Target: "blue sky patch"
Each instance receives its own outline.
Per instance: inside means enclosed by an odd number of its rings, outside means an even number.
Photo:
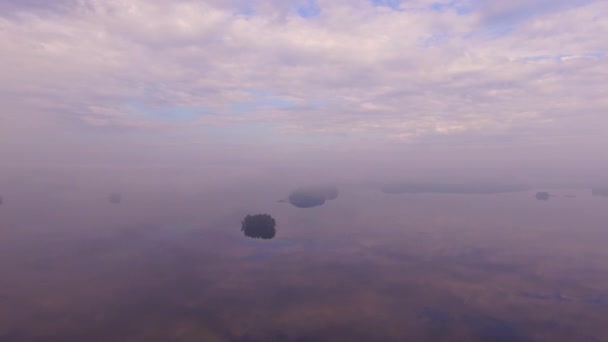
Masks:
[[[563,59],[580,57],[583,58],[601,58],[606,57],[606,52],[590,52],[592,53],[576,54],[572,54],[564,53],[553,55],[540,55],[524,57],[519,59],[520,61],[527,62],[550,61],[554,61],[559,62],[565,60]]]
[[[321,13],[321,9],[316,0],[306,0],[301,6],[297,7],[296,11],[297,11],[298,15],[304,18],[309,18],[319,16]]]
[[[210,113],[209,109],[198,107],[174,106],[152,105],[145,102],[133,100],[135,101],[129,101],[126,107],[130,109],[138,116],[144,117],[148,119],[152,119],[172,122],[179,122],[188,121],[196,117],[201,114]]]
[[[252,111],[258,108],[263,107],[281,108],[285,109],[298,107],[295,102],[280,98],[281,97],[274,96],[263,90],[255,89],[248,91],[253,98],[253,99],[249,101],[239,102],[235,103],[230,106],[230,109],[235,112],[241,112]]]
[[[464,3],[458,0],[452,0],[454,1],[447,2],[441,3],[443,2],[436,2],[430,5],[430,10],[437,12],[444,12],[442,11],[452,10],[461,15],[469,14],[472,10],[470,3]]]
[[[395,10],[398,10],[400,5],[402,2],[402,0],[371,0],[372,4],[375,6],[380,6],[387,7],[391,8]]]

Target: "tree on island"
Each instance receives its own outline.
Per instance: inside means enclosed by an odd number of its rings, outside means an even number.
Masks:
[[[267,214],[260,214],[256,215],[248,215],[243,219],[241,231],[243,231],[244,235],[252,238],[271,239],[275,237],[276,233],[276,223],[275,219],[271,216]]]

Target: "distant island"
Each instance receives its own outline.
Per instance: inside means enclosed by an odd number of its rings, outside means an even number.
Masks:
[[[593,196],[608,197],[608,187],[604,187],[602,188],[593,188],[592,190],[592,194]]]
[[[550,199],[550,194],[547,192],[538,192],[535,197],[536,197],[536,199],[545,201]]]
[[[111,193],[108,198],[109,202],[114,204],[118,204],[121,202],[122,198],[122,196],[118,193]]]
[[[339,191],[336,186],[315,186],[313,187],[305,187],[299,188],[290,194],[287,200],[282,200],[279,202],[288,202],[294,206],[300,208],[311,208],[323,205],[328,200],[333,200],[338,197]]]
[[[425,193],[448,194],[495,194],[502,193],[517,192],[529,190],[528,186],[516,184],[451,184],[429,183],[394,183],[381,186],[381,191],[387,194],[421,194]]]

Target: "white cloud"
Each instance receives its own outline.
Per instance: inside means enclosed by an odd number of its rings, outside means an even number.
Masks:
[[[521,2],[500,8],[487,1],[468,14],[459,14],[454,10],[432,11],[428,0],[403,3],[401,11],[374,7],[367,1],[319,1],[321,16],[306,19],[299,17],[285,1],[261,1],[249,16],[219,1],[131,1],[95,0],[69,10],[42,13],[29,7],[0,18],[0,91],[2,100],[34,117],[48,115],[91,125],[176,129],[189,124],[134,117],[125,106],[130,101],[150,101],[172,106],[196,107],[207,114],[192,120],[195,125],[224,125],[265,122],[286,132],[362,135],[372,135],[377,139],[424,139],[453,134],[518,134],[523,126],[542,133],[570,127],[575,135],[586,136],[585,126],[603,121],[608,107],[602,90],[607,88],[608,4],[599,1],[582,6],[541,11],[519,23],[508,33],[492,32],[480,19],[536,10],[543,2],[528,6]],[[295,104],[292,109],[266,103],[235,113],[233,106],[257,101],[250,91],[262,91]]]

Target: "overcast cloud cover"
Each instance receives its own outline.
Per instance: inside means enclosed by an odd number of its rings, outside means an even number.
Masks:
[[[481,163],[506,159],[516,165],[541,158],[543,163],[585,163],[587,168],[605,167],[605,150],[608,145],[608,1],[556,0],[413,0],[409,1],[383,0],[179,0],[0,0],[0,156],[9,163],[35,162],[106,163],[138,160],[195,161],[251,157],[340,156],[344,159],[369,158],[393,160],[395,155],[412,157],[418,164],[453,157],[455,150]]]

